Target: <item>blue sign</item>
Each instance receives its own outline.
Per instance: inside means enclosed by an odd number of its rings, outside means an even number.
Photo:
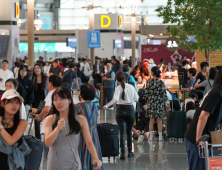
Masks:
[[[100,30],[95,30],[97,31],[88,31],[88,48],[100,48],[101,47],[100,40]]]
[[[68,47],[77,48],[77,38],[73,37],[68,37],[67,40],[67,45]]]

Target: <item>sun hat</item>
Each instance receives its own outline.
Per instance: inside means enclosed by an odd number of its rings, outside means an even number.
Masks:
[[[14,90],[8,90],[4,92],[2,96],[1,100],[8,99],[12,99],[17,97],[18,99],[19,97],[20,102],[24,102],[24,99],[20,96],[18,92]]]

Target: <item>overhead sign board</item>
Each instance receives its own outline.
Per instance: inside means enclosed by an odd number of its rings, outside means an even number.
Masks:
[[[19,3],[17,1],[15,4],[15,18],[19,18],[20,14],[20,10]]]
[[[119,14],[95,14],[95,16],[94,25],[96,30],[112,30],[121,29],[122,31],[123,27],[123,15]]]
[[[96,31],[89,31],[87,32],[88,40],[88,48],[100,48],[101,44],[100,43],[100,31],[98,30],[94,30]]]
[[[75,37],[68,37],[66,40],[67,45],[68,47],[77,48],[77,38]]]

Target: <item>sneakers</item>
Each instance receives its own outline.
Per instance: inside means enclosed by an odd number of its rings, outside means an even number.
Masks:
[[[164,138],[163,137],[159,137],[159,141],[164,141]]]
[[[137,144],[141,144],[144,139],[144,135],[140,135],[138,139]]]

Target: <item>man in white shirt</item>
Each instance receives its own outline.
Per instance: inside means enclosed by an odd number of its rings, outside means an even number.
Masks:
[[[2,69],[0,69],[0,95],[2,95],[5,91],[5,84],[6,80],[11,79],[9,78],[14,78],[14,76],[12,72],[13,71],[8,70],[8,62],[7,60],[3,60],[2,65]]]
[[[84,64],[84,68],[83,71],[86,76],[89,76],[88,73],[90,71],[90,67],[89,63],[87,63],[85,58],[82,59],[82,60]]]
[[[44,142],[45,124],[45,119],[49,113],[50,109],[51,111],[52,103],[52,95],[55,90],[59,87],[60,87],[62,83],[61,80],[62,79],[57,76],[53,75],[49,77],[49,79],[48,88],[50,92],[49,92],[44,101],[45,101],[45,106],[41,112],[40,114],[34,114],[35,116],[35,120],[37,121],[41,121],[42,119],[41,128],[41,132],[40,132],[42,136],[42,141]],[[43,158],[43,168],[44,170],[47,164],[47,157],[49,149],[44,145]],[[33,112],[35,113],[38,111],[36,110]]]
[[[151,69],[156,66],[157,66],[154,62],[152,58],[149,60],[149,64],[148,68],[150,75],[151,73]]]

